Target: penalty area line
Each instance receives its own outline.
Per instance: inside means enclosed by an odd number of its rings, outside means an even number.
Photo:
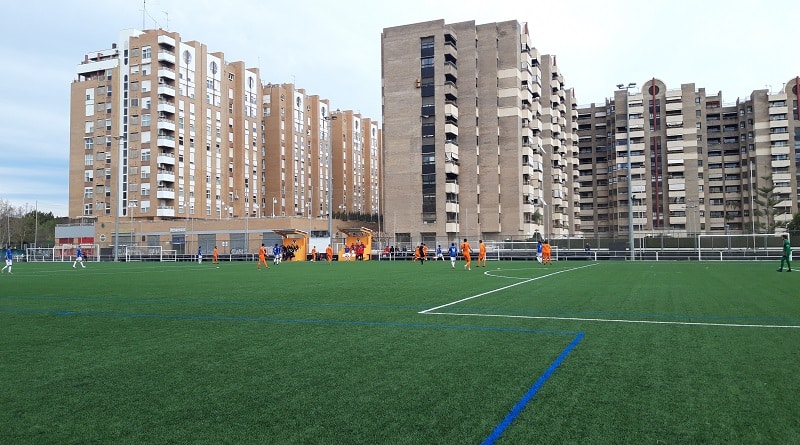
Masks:
[[[558,274],[577,270],[598,265],[597,263],[587,265],[558,271],[537,277],[532,278],[485,292],[442,305],[418,312],[420,314],[429,314],[437,310],[476,298],[484,296],[493,293],[501,291],[520,285],[541,279],[553,276]]]
[[[723,327],[767,328],[778,329],[800,329],[800,325],[774,325],[752,324],[724,323],[698,322],[665,321],[651,320],[608,319],[600,318],[567,317],[545,316],[533,316],[519,315],[497,314],[458,313],[446,312],[431,312],[429,310],[423,313],[430,315],[441,315],[460,316],[483,317],[505,318],[528,319],[563,321],[577,321],[592,322],[615,323],[646,324],[671,325],[696,326]]]

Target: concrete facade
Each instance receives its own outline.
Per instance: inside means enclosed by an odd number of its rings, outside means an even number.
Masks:
[[[451,24],[439,20],[384,29],[382,36],[382,59],[384,138],[384,213],[387,232],[393,233],[398,243],[420,240],[456,241],[466,237],[492,240],[529,238],[569,233],[578,229],[576,187],[572,187],[572,166],[577,164],[577,113],[574,109],[571,90],[567,89],[553,57],[546,63],[531,43],[526,24],[514,21],[476,25],[474,21]]]
[[[656,78],[644,82],[638,91],[619,90],[603,104],[592,104],[578,108],[580,214],[582,230],[586,236],[628,237],[627,138],[630,130],[634,230],[637,237],[663,233],[679,236],[698,234],[739,234],[781,231],[798,209],[798,176],[800,172],[800,122],[797,109],[799,79],[788,80],[781,91],[754,90],[749,97],[725,104],[721,92],[711,94],[693,84],[685,84],[672,89]]]

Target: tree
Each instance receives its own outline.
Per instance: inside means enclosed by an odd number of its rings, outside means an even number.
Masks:
[[[775,188],[771,176],[764,176],[760,178],[766,181],[768,185],[756,188],[756,195],[759,197],[752,199],[758,207],[753,210],[753,216],[757,217],[756,224],[757,229],[763,228],[765,233],[770,233],[774,226],[774,222],[775,216],[780,213],[774,207],[782,201],[780,195],[775,193]],[[759,221],[762,216],[765,218],[764,222]]]
[[[787,226],[787,230],[792,231],[800,231],[800,212],[798,212],[794,214],[793,219],[789,222]]]

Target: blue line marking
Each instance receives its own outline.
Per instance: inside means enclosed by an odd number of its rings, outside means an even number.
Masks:
[[[566,357],[584,337],[584,332],[579,332],[571,343],[567,346],[550,366],[537,380],[533,385],[516,404],[507,415],[495,428],[492,432],[482,443],[482,445],[491,445],[495,443],[526,406],[553,373],[560,365]]]

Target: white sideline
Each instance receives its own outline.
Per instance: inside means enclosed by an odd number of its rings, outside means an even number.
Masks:
[[[420,314],[427,314],[442,308],[457,304],[466,301],[500,291],[505,290],[518,285],[525,284],[530,282],[562,273],[581,269],[598,265],[598,263],[591,264],[574,268],[562,270],[541,276],[525,280],[506,286],[495,289],[472,296],[459,300],[418,312]]]

